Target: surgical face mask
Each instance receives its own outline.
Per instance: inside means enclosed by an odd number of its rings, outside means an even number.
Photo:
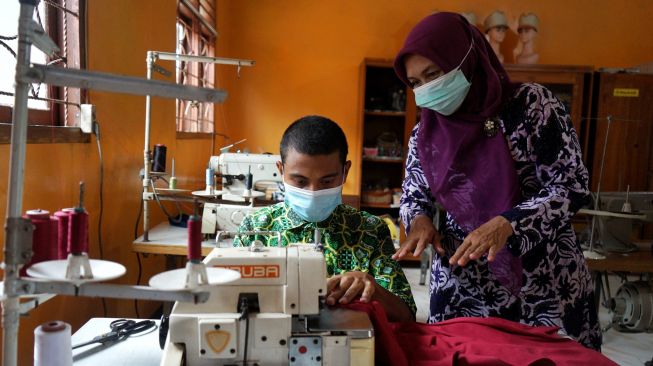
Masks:
[[[416,104],[421,107],[430,109],[446,116],[453,114],[458,109],[465,99],[472,83],[468,81],[460,68],[473,47],[473,39],[470,47],[463,59],[457,67],[449,72],[433,80],[414,89]]]
[[[292,186],[284,181],[285,193],[285,201],[287,205],[305,221],[314,222],[320,222],[325,220],[329,217],[336,207],[342,203],[342,193],[343,185],[336,187],[322,190],[314,191],[307,190]]]

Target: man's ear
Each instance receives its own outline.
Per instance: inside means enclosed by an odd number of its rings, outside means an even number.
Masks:
[[[276,164],[278,170],[280,175],[283,175],[283,163],[281,161],[277,161]]]
[[[344,166],[344,170],[343,185],[345,181],[346,183],[346,181],[348,174],[349,171],[351,167],[351,161],[347,160],[349,161],[346,161]]]

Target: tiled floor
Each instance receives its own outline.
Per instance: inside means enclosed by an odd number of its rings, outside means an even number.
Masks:
[[[642,366],[646,361],[650,361],[653,356],[653,333],[624,333],[609,329],[604,334],[602,353],[618,364],[624,366]],[[420,268],[404,268],[405,273],[411,285],[417,306],[417,320],[422,322],[426,320],[428,309],[429,300],[428,291],[428,275],[426,285],[419,285]],[[599,314],[602,326],[609,324],[611,316],[605,308],[602,308]]]

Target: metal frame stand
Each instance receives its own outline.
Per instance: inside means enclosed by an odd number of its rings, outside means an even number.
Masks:
[[[202,56],[184,55],[175,53],[155,51],[148,51],[146,57],[147,71],[146,76],[149,81],[152,77],[152,71],[155,70],[164,73],[168,72],[160,66],[154,63],[158,60],[194,62],[199,62],[237,66],[239,72],[241,66],[252,66],[256,63],[251,60],[245,60]],[[151,174],[150,169],[152,154],[150,147],[151,111],[151,98],[148,94],[146,97],[145,116],[144,153],[144,172],[142,184],[143,188],[142,198],[143,210],[143,241],[149,241],[149,212],[148,201],[152,199],[152,195],[157,193],[149,191],[151,183]]]
[[[208,300],[208,293],[193,290],[175,291],[163,291],[144,286],[97,284],[79,284],[56,282],[39,282],[19,278],[19,269],[30,260],[32,249],[32,235],[33,227],[30,220],[21,218],[23,192],[28,110],[27,105],[29,82],[39,82],[60,86],[71,86],[113,92],[147,96],[149,102],[151,95],[174,98],[213,102],[222,102],[226,97],[226,92],[222,90],[177,85],[170,83],[82,70],[67,69],[42,65],[31,65],[31,46],[34,45],[48,54],[57,51],[57,47],[48,37],[45,32],[32,18],[39,0],[19,0],[20,6],[18,37],[18,48],[15,80],[16,84],[11,139],[6,220],[5,225],[6,233],[4,247],[4,275],[2,303],[2,323],[3,329],[2,364],[6,366],[17,365],[17,354],[19,319],[20,312],[30,310],[22,308],[18,298],[23,295],[43,293],[62,294],[75,296],[106,297],[155,300],[164,301],[185,301],[202,302]]]

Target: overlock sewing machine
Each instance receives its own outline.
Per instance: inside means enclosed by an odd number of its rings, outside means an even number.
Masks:
[[[321,247],[311,244],[292,244],[287,247],[266,247],[258,240],[249,247],[216,248],[203,260],[207,267],[221,267],[239,271],[242,277],[234,282],[203,288],[211,292],[209,300],[203,304],[176,303],[169,318],[169,330],[161,365],[179,365],[185,358],[186,365],[374,365],[374,343],[373,328],[367,314],[351,310],[325,307],[324,300],[326,293],[326,265]],[[220,242],[220,232],[215,241]]]
[[[214,235],[218,230],[227,231],[233,231],[237,229],[244,217],[258,209],[252,203],[254,198],[264,198],[268,200],[275,200],[278,192],[278,185],[283,182],[276,166],[276,162],[281,160],[279,155],[264,154],[228,153],[210,157],[209,166],[222,181],[221,195],[223,200],[237,202],[241,204],[205,203],[203,213],[202,234]],[[249,205],[243,205],[248,199],[252,200]]]

